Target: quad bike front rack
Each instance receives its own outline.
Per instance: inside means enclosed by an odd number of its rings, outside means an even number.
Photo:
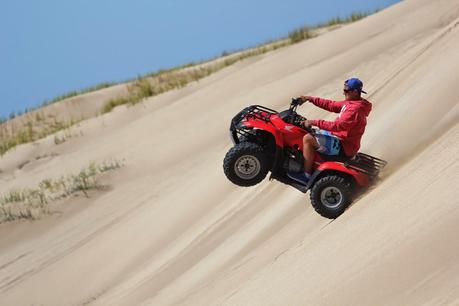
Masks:
[[[263,106],[257,105],[251,105],[253,106],[246,107],[233,118],[231,124],[232,126],[236,126],[245,118],[253,118],[262,120],[266,122],[270,122],[270,116],[276,114],[278,114],[278,112],[269,108]]]
[[[269,108],[263,106],[257,105],[253,105],[245,108],[241,111],[232,119],[230,127],[230,132],[232,135],[232,139],[239,139],[239,136],[244,136],[248,137],[252,134],[247,131],[241,123],[244,119],[248,119],[252,118],[261,120],[265,122],[270,122],[270,116],[278,113],[278,112]]]

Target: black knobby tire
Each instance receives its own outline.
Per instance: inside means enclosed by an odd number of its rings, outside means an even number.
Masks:
[[[271,164],[267,155],[261,146],[257,144],[249,142],[241,142],[236,145],[227,152],[223,164],[224,172],[228,179],[235,184],[240,186],[247,187],[255,185],[261,182],[266,176],[270,168],[270,164]]]
[[[324,217],[331,219],[335,219],[342,214],[352,201],[353,184],[349,179],[336,175],[329,175],[319,179],[313,186],[310,193],[311,204],[318,213]]]

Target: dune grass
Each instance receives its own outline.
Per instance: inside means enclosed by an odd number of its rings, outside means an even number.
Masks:
[[[181,88],[192,82],[198,81],[224,68],[244,59],[272,51],[290,44],[289,40],[285,40],[257,47],[249,50],[226,56],[226,58],[207,63],[197,64],[195,65],[191,64],[168,70],[164,70],[139,77],[128,86],[128,95],[111,99],[106,102],[101,111],[103,113],[109,112],[114,108],[122,104],[134,105],[149,97],[155,96],[168,91]]]
[[[41,104],[37,106],[27,107],[23,110],[16,111],[12,111],[8,117],[10,118],[0,117],[0,124],[1,124],[7,121],[39,109],[46,106],[66,99],[77,96],[87,93],[110,87],[118,83],[112,82],[102,82],[102,83],[79,90],[73,90],[58,96],[57,96],[50,100],[44,100]]]
[[[336,26],[337,25],[341,25],[354,22],[364,18],[369,15],[377,12],[378,10],[372,12],[355,12],[348,16],[343,18],[338,16],[333,18],[328,21],[324,23],[320,23],[317,25],[312,27],[308,26],[304,26],[296,29],[290,32],[288,36],[290,40],[291,44],[297,43],[301,41],[315,37],[314,31],[320,28]]]
[[[75,90],[56,97],[50,100],[46,100],[42,102],[41,106],[44,106],[55,103],[62,100],[76,96],[86,93],[92,92],[112,86],[117,84],[113,82],[102,82],[104,83],[97,84],[97,85],[82,89],[77,91]]]
[[[39,114],[34,117],[29,117],[27,121],[18,128],[17,128],[12,124],[5,123],[0,126],[0,156],[2,156],[8,151],[19,145],[35,141],[46,137],[60,131],[69,129],[82,120],[73,119],[66,121],[60,121],[55,117],[47,120]]]
[[[98,181],[101,174],[122,167],[123,163],[117,160],[106,162],[99,165],[93,163],[76,174],[61,177],[57,179],[45,179],[40,182],[36,188],[10,190],[8,193],[0,197],[0,223],[9,222],[22,219],[36,219],[51,212],[49,204],[71,196],[75,196],[82,195],[89,198],[89,190],[99,190],[106,187]]]
[[[128,86],[128,96],[113,98],[106,102],[101,111],[103,113],[109,112],[119,105],[134,105],[149,97],[155,96],[168,91],[181,88],[192,82],[199,80],[247,58],[259,55],[315,37],[314,30],[319,28],[354,22],[359,20],[371,14],[370,12],[364,13],[354,13],[344,18],[336,17],[324,23],[311,27],[307,26],[301,27],[290,32],[288,36],[272,42],[262,44],[250,49],[239,51],[232,53],[224,51],[219,61],[218,58],[209,61],[196,64],[192,63],[167,70],[162,70],[139,77]]]

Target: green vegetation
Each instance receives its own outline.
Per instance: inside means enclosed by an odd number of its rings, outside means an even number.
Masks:
[[[354,22],[367,16],[371,13],[354,13],[345,18],[336,17],[323,24],[313,27],[301,27],[289,33],[287,38],[280,39],[274,42],[266,43],[250,49],[233,53],[232,54],[226,51],[222,53],[222,58],[209,61],[205,63],[190,64],[167,70],[162,70],[139,77],[128,86],[128,96],[113,98],[106,102],[101,111],[103,113],[109,112],[114,108],[122,104],[134,105],[147,98],[175,89],[181,88],[194,81],[198,81],[203,78],[235,63],[244,59],[269,52],[301,41],[315,37],[314,30],[322,27],[326,27]]]
[[[32,118],[16,130],[13,125],[10,126],[7,124],[0,125],[0,156],[1,156],[11,149],[19,145],[35,141],[62,130],[67,130],[80,121],[73,119],[69,121],[59,121],[54,116],[53,120],[45,121],[42,116],[37,114],[39,120]]]
[[[45,100],[42,104],[42,106],[44,106],[55,103],[62,100],[72,97],[80,95],[86,93],[106,88],[115,85],[115,83],[108,82],[104,82],[97,85],[82,89],[83,90],[75,91],[71,91],[62,95],[56,97],[49,101]]]
[[[101,112],[105,113],[109,112],[117,106],[125,104],[130,105],[134,105],[149,97],[155,96],[168,91],[181,88],[192,82],[197,81],[235,63],[244,59],[272,51],[290,44],[289,40],[283,40],[272,44],[264,45],[245,51],[230,55],[223,59],[218,59],[213,62],[205,63],[194,66],[190,64],[182,67],[158,72],[139,77],[128,86],[128,96],[119,97],[111,99],[104,105]]]
[[[92,163],[75,175],[63,176],[56,180],[48,179],[43,180],[39,183],[37,188],[12,190],[0,198],[0,223],[8,222],[23,219],[38,219],[41,215],[50,213],[49,204],[71,196],[83,195],[89,197],[88,191],[93,190],[99,190],[106,187],[99,182],[99,177],[102,173],[119,168],[123,166],[122,162],[114,160],[109,162],[105,162],[98,166]]]
[[[355,12],[348,16],[349,17],[341,18],[338,16],[332,19],[325,23],[320,24],[316,27],[330,26],[343,24],[350,23],[357,21],[366,17],[371,14],[378,12],[378,10],[376,10],[372,12]]]
[[[56,97],[50,100],[46,100],[42,102],[39,106],[33,107],[26,107],[22,112],[21,110],[16,112],[15,111],[11,112],[8,118],[0,117],[0,124],[25,114],[27,114],[40,108],[60,101],[83,94],[91,92],[110,87],[118,83],[112,82],[104,82],[97,85],[86,88],[79,90],[74,90],[64,94]]]
[[[288,38],[289,36],[290,41],[292,44],[314,37],[314,36],[311,31],[308,27],[304,27],[295,30],[289,33]]]
[[[314,30],[321,28],[328,27],[350,23],[357,21],[364,18],[373,13],[369,12],[356,12],[344,18],[338,17],[333,18],[328,21],[324,23],[321,23],[315,26],[311,27],[307,26],[301,27],[290,32],[288,36],[292,44],[308,39],[315,37]],[[376,13],[377,11],[373,12]]]

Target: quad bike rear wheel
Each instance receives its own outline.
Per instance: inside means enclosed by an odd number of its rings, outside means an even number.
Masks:
[[[235,184],[240,186],[247,187],[255,185],[261,182],[266,176],[270,168],[270,162],[266,154],[261,146],[257,144],[249,142],[240,142],[230,149],[226,155],[223,164],[224,172],[228,179]]]
[[[335,219],[342,214],[352,201],[353,184],[349,179],[336,175],[327,175],[327,176],[320,178],[313,186],[310,193],[311,204],[318,213],[324,217],[331,219]]]

